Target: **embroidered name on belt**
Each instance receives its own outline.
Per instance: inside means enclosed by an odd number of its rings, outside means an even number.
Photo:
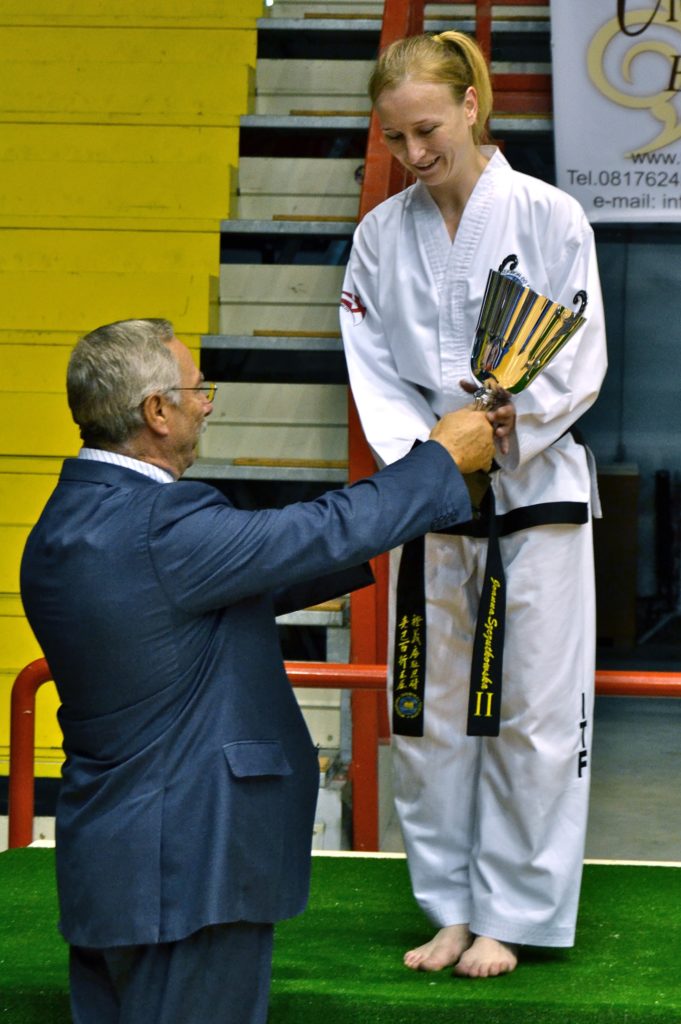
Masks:
[[[423,582],[425,537],[420,537],[404,545],[399,568],[396,602],[396,621],[394,643],[393,685],[392,704],[392,730],[394,734],[423,737],[424,723],[426,641],[425,616],[425,591]]]
[[[467,734],[471,736],[499,736],[506,595],[506,586],[497,537],[490,537],[486,562],[485,577],[476,626],[471,669],[467,726]]]

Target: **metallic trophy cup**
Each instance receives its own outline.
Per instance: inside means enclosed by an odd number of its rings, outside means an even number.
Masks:
[[[587,293],[583,290],[578,291],[572,302],[579,305],[576,313],[530,289],[514,271],[518,264],[517,255],[506,256],[498,271],[490,271],[478,321],[471,357],[471,369],[482,386],[474,393],[476,408],[488,411],[501,403],[499,388],[514,394],[524,390],[584,323],[583,313],[587,304]]]

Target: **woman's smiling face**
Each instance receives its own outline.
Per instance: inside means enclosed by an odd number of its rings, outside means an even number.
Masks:
[[[403,166],[430,188],[455,184],[466,171],[477,151],[472,138],[472,129],[477,113],[477,96],[472,87],[467,90],[462,103],[457,103],[449,87],[444,84],[407,79],[395,87],[382,91],[376,100],[375,107],[385,142],[390,151]]]

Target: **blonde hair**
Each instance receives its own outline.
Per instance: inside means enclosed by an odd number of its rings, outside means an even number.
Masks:
[[[391,44],[380,54],[369,81],[368,90],[371,101],[375,104],[380,94],[386,89],[394,88],[409,78],[418,81],[444,84],[449,87],[456,102],[462,103],[468,88],[473,87],[476,91],[478,102],[478,114],[472,130],[474,142],[478,145],[486,139],[486,124],[492,109],[492,90],[488,67],[484,57],[476,42],[466,34],[456,31],[446,31],[437,35],[423,35],[407,37]]]

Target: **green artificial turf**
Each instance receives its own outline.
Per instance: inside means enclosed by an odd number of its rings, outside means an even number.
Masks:
[[[311,904],[305,916],[278,926],[271,1006],[271,1024],[301,1024],[319,1019],[323,1024],[543,1024],[644,1024],[681,1022],[681,869],[586,865],[577,942],[573,951],[525,950],[518,971],[496,979],[472,980],[453,977],[449,971],[436,973],[410,972],[401,963],[403,951],[432,937],[432,929],[412,902],[404,860],[319,858],[315,859]]]
[[[67,947],[56,930],[57,908],[54,874],[54,851],[41,849],[10,850],[0,854],[0,1023],[16,1024],[67,1024],[71,1021],[67,988]]]
[[[269,1024],[529,1024],[681,1024],[681,868],[586,865],[577,942],[573,951],[525,950],[518,971],[502,978],[473,981],[451,977],[449,970],[435,974],[408,971],[401,963],[403,950],[431,937],[431,928],[414,905],[403,859],[315,858],[310,906],[304,916],[278,925]],[[52,850],[18,850],[0,854],[0,1024],[68,1024],[67,949],[57,933]]]

